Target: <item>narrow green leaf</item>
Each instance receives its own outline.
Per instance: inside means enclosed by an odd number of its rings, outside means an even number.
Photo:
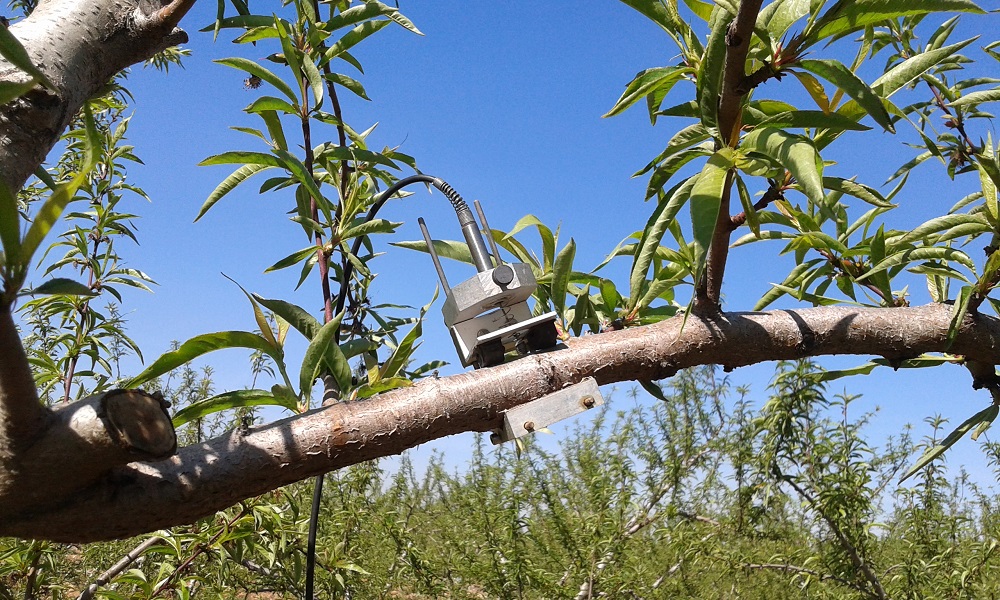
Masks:
[[[784,129],[793,128],[813,128],[818,129],[822,128],[843,131],[847,130],[866,131],[872,128],[858,123],[855,119],[851,119],[837,113],[825,113],[821,111],[807,110],[782,112],[771,116],[766,116],[759,112],[763,119],[754,118],[750,110],[744,120],[746,124],[763,127],[772,127]]]
[[[88,296],[92,297],[98,294],[85,284],[66,278],[53,278],[46,281],[32,289],[23,293],[26,295],[57,295],[80,296]]]
[[[253,406],[281,406],[293,412],[297,411],[296,403],[285,396],[275,394],[269,391],[254,389],[248,390],[239,390],[223,393],[192,404],[177,412],[172,419],[175,428],[189,422],[225,410]]]
[[[983,90],[970,93],[962,96],[958,99],[948,104],[951,106],[962,107],[981,104],[983,103],[1000,101],[1000,87],[989,90]]]
[[[797,71],[791,71],[791,74],[795,77],[814,100],[823,113],[830,113],[831,109],[830,105],[830,101],[823,86],[815,77],[808,73]]]
[[[270,70],[254,62],[244,58],[232,57],[214,61],[222,65],[241,70],[257,77],[273,86],[281,92],[294,104],[298,104],[298,98],[292,90],[283,80]]]
[[[283,258],[269,267],[264,271],[265,273],[280,270],[294,265],[308,258],[316,255],[317,251],[317,246],[309,246],[293,253]]]
[[[716,225],[727,180],[727,174],[734,164],[734,152],[728,148],[723,148],[710,157],[694,184],[690,196],[690,204],[693,233],[692,243],[694,254],[694,264],[692,269],[696,283],[700,279],[711,243],[715,233]]]
[[[800,59],[797,64],[801,67],[825,79],[847,94],[881,126],[887,131],[894,132],[895,130],[891,122],[890,117],[881,100],[872,90],[869,86],[844,65],[838,61],[828,60]]]
[[[606,118],[619,114],[643,98],[655,91],[666,93],[674,84],[683,79],[686,74],[690,73],[691,69],[680,67],[659,67],[645,70],[638,73],[635,77],[626,87],[622,95],[611,109],[602,117]]]
[[[630,302],[629,309],[633,309],[639,299],[639,295],[646,280],[649,267],[656,255],[664,234],[671,223],[674,223],[677,214],[690,197],[692,189],[697,178],[691,177],[678,184],[666,194],[661,200],[647,222],[634,255],[630,278]]]
[[[84,111],[86,153],[83,164],[72,180],[59,186],[43,204],[37,213],[22,241],[17,257],[21,266],[26,268],[43,240],[78,190],[86,181],[97,162],[102,143],[101,137],[96,128],[92,114],[88,105]],[[11,258],[7,256],[8,264],[11,264]]]
[[[845,179],[834,177],[824,177],[822,180],[824,188],[853,196],[875,206],[883,208],[896,208],[893,204],[887,200],[875,189],[849,179]]]
[[[357,388],[357,398],[362,399],[396,389],[413,386],[413,382],[407,379],[400,377],[393,377],[382,379],[374,383],[365,383]]]
[[[558,254],[555,259],[553,264],[551,290],[551,297],[553,305],[557,314],[564,318],[566,306],[566,297],[576,249],[575,241],[571,238],[569,242]]]
[[[194,220],[196,222],[201,218],[220,200],[240,184],[254,175],[271,167],[266,165],[254,164],[246,164],[235,171],[224,180],[216,187],[203,204]]]
[[[264,298],[256,294],[253,295],[255,300],[283,319],[305,337],[307,341],[312,341],[321,327],[321,323],[306,311],[298,306],[282,300]],[[309,249],[314,251],[314,247]]]
[[[669,402],[669,401],[664,394],[662,387],[657,383],[652,381],[640,380],[639,382],[640,386],[652,396],[657,399],[664,402]]]
[[[969,418],[961,424],[942,441],[927,450],[913,466],[903,476],[900,480],[901,483],[922,469],[928,464],[939,457],[961,439],[967,433],[975,427],[985,423],[992,423],[997,417],[1000,406],[992,404]]]
[[[249,164],[271,167],[288,168],[283,162],[273,155],[259,152],[245,151],[230,151],[208,157],[199,162],[197,166],[207,166],[225,164]]]
[[[718,107],[722,86],[726,54],[726,37],[729,27],[733,20],[733,15],[724,10],[716,10],[713,14],[713,21],[711,25],[711,31],[703,60],[700,66],[697,78],[697,100],[700,112],[701,122],[707,129],[712,130],[717,127]]]
[[[913,16],[946,11],[981,13],[985,12],[969,0],[922,0],[915,2],[908,0],[840,0],[820,18],[804,33],[807,40],[814,42],[830,37],[839,38],[868,26],[878,24],[890,19],[907,16]]]
[[[253,333],[241,331],[225,331],[214,333],[204,334],[191,338],[182,344],[175,350],[165,353],[138,375],[123,384],[122,388],[135,388],[175,369],[205,354],[223,349],[240,348],[262,351],[276,361],[280,361],[280,357],[276,352],[276,348],[261,336]]]
[[[309,398],[313,384],[320,374],[321,365],[326,364],[332,366],[333,370],[332,374],[342,394],[350,388],[351,382],[351,367],[335,340],[343,314],[342,313],[322,326],[310,342],[305,353],[300,371],[300,393],[303,398]]]
[[[0,184],[0,242],[2,246],[4,257],[4,262],[13,265],[20,265],[19,257],[21,241],[20,234],[20,227],[21,219],[16,198],[10,191],[5,184]],[[5,266],[0,263],[0,267]]]
[[[8,27],[4,26],[0,28],[0,54],[5,58],[13,65],[26,73],[49,89],[55,89],[52,83],[32,62],[26,51],[20,42],[11,32]]]
[[[363,85],[358,81],[348,76],[336,73],[329,73],[325,78],[347,89],[355,94],[365,100],[370,100]]]
[[[333,59],[391,23],[393,21],[387,20],[377,20],[375,21],[368,21],[360,24],[342,37],[326,51],[325,57],[328,61]]]
[[[804,193],[816,204],[822,204],[824,194],[822,181],[823,163],[818,152],[809,139],[771,127],[764,127],[755,129],[745,136],[741,145],[741,149],[748,152],[758,152],[775,160],[790,172],[802,187]]]
[[[440,257],[447,258],[469,264],[472,264],[471,255],[466,244],[462,242],[447,240],[433,240],[433,245],[436,252]],[[425,241],[414,241],[392,242],[391,245],[398,247],[424,252],[428,252]]]

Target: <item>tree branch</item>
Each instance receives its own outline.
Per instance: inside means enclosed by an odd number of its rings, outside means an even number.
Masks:
[[[50,413],[39,401],[34,380],[9,307],[0,307],[0,465],[10,461],[26,448],[45,427]]]
[[[718,113],[719,133],[725,143],[734,148],[738,145],[742,116],[742,99],[750,90],[746,84],[746,62],[754,27],[763,0],[741,0],[737,16],[731,25],[726,37],[727,51],[723,81],[723,86]]]
[[[10,31],[21,41],[33,62],[54,85],[53,91],[39,87],[0,108],[0,175],[10,190],[16,191],[43,162],[48,153],[85,102],[103,89],[114,74],[167,48],[187,41],[187,35],[175,26],[195,0],[175,0],[166,3],[152,0],[42,0],[28,17],[10,27]],[[27,75],[0,58],[0,81],[27,81]]]
[[[242,500],[308,477],[380,457],[392,455],[425,442],[466,431],[490,431],[501,427],[502,411],[530,401],[593,375],[600,384],[666,378],[681,368],[716,363],[730,368],[767,361],[823,355],[876,355],[898,360],[930,352],[947,351],[992,364],[1000,363],[1000,319],[979,315],[968,318],[949,348],[948,335],[952,306],[935,304],[918,307],[888,308],[830,307],[783,311],[721,314],[710,318],[678,317],[653,325],[573,339],[568,349],[530,356],[498,367],[422,381],[413,386],[357,402],[336,404],[262,426],[242,435],[238,430],[202,444],[186,447],[165,461],[119,466],[80,490],[42,497],[27,505],[19,502],[16,488],[0,496],[0,534],[78,542],[125,537],[193,521]],[[59,478],[66,456],[52,456],[46,467],[47,487]]]

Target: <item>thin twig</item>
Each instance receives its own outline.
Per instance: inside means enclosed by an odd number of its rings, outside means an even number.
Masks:
[[[134,563],[137,560],[151,547],[164,542],[163,538],[159,536],[154,536],[149,538],[131,550],[109,569],[99,575],[77,598],[77,600],[91,600],[101,586],[105,585]]]

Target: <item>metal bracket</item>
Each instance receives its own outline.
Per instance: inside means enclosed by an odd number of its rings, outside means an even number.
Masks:
[[[588,377],[580,382],[527,403],[504,411],[504,420],[503,429],[493,432],[490,439],[494,445],[513,440],[583,412],[591,408],[604,404],[604,399],[594,378]]]

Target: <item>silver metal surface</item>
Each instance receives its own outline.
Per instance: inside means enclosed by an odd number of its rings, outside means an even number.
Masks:
[[[605,403],[595,379],[588,377],[578,383],[538,399],[505,411],[503,429],[495,432],[491,437],[491,441],[496,444],[516,439]]]

